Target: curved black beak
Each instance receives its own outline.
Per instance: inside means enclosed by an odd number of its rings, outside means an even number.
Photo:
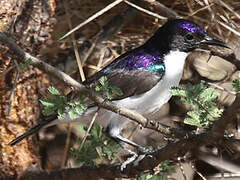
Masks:
[[[228,46],[223,42],[219,40],[215,39],[214,39],[208,36],[206,36],[203,41],[200,42],[200,44],[205,44],[218,46],[227,48],[232,49]]]

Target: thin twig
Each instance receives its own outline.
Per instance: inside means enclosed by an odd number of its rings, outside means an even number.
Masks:
[[[87,67],[94,70],[99,71],[101,70],[101,68],[94,65],[88,64],[85,66]]]
[[[224,27],[232,32],[238,36],[240,36],[240,32],[236,30],[224,23],[220,21],[216,20],[216,22],[217,22]]]
[[[61,168],[64,168],[65,167],[67,158],[68,152],[70,145],[71,136],[72,128],[72,124],[70,123],[68,123],[67,136],[64,148],[63,158],[61,162]]]
[[[211,17],[210,21],[212,21],[214,19],[215,15],[215,14],[212,9],[210,5],[209,6],[209,1],[207,0],[203,0],[207,6],[209,8],[207,8],[211,15]]]
[[[11,92],[11,94],[9,100],[9,105],[8,109],[9,108],[7,113],[9,116],[11,109],[12,103],[14,96],[17,85],[17,81],[19,77],[19,71],[17,67],[17,70],[13,85]],[[15,66],[18,67],[17,65],[19,64],[15,61],[17,60],[14,60]]]
[[[86,80],[83,69],[80,57],[78,50],[77,43],[74,32],[71,34],[72,44],[73,42],[74,51],[78,66],[80,75],[82,82]],[[69,10],[68,5],[66,0],[63,0],[64,7],[66,14],[66,16],[69,28],[72,29],[72,22],[71,22]]]
[[[93,52],[96,46],[99,39],[99,35],[103,32],[101,31],[98,33],[97,34],[94,38],[94,40],[91,45],[91,46],[88,50],[86,54],[83,59],[83,64],[85,64],[89,58],[90,56]]]
[[[99,109],[100,109],[99,106],[93,117],[90,124],[89,125],[89,126],[84,136],[79,148],[79,150],[80,152],[82,148],[85,143],[86,140],[89,134],[90,130],[91,130],[94,123],[98,115]]]
[[[235,11],[234,10],[230,5],[226,4],[226,2],[224,2],[221,0],[217,0],[217,2],[218,2],[227,9],[235,15],[236,17],[240,19],[240,14],[239,14]]]
[[[188,17],[192,16],[196,14],[197,14],[197,13],[209,8],[210,7],[214,5],[214,3],[212,3],[210,4],[195,11],[191,13]]]
[[[166,20],[167,18],[168,17],[161,16],[155,13],[141,7],[135,4],[128,1],[129,0],[124,0],[125,3],[133,7],[133,8],[137,8],[136,9],[145,13],[154,17],[159,18],[157,19],[162,19]]]
[[[158,1],[154,0],[140,0],[142,1],[138,1],[141,5],[142,6],[148,7],[150,6],[156,10],[156,12],[160,12],[165,16],[169,18],[181,18],[181,16],[180,16],[173,10],[167,7],[163,4]]]
[[[182,162],[181,161],[181,157],[179,157],[177,158],[179,169],[180,167],[181,172],[183,176],[184,180],[187,180],[187,177],[185,171],[184,173],[184,168]]]
[[[224,172],[239,173],[240,171],[240,167],[232,162],[228,159],[224,159],[221,154],[220,157],[206,152],[197,152],[196,156],[198,159],[203,161],[214,167],[215,167],[220,170],[223,170]]]
[[[236,92],[232,91],[229,90],[217,84],[210,82],[203,81],[203,82],[208,84],[209,85],[214,87],[222,91],[224,91],[230,94],[234,95],[238,94]]]
[[[104,8],[93,15],[91,16],[83,22],[64,35],[64,36],[59,39],[60,40],[64,39],[65,38],[74,32],[87,24],[103,14],[117,5],[123,1],[124,0],[117,0],[115,1]]]
[[[203,173],[200,173],[192,163],[190,165],[193,170],[204,180],[208,180],[201,174]]]
[[[105,25],[102,27],[101,27],[99,32],[90,39],[93,39],[93,42],[90,48],[87,52],[86,55],[83,60],[83,64],[87,62],[88,59],[90,59],[96,49],[96,46],[105,39],[110,37],[114,34],[119,31],[119,30],[122,26],[130,21],[136,16],[137,12],[137,10],[131,7],[128,7],[128,8],[115,16]]]

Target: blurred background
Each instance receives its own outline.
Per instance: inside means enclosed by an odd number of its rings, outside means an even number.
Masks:
[[[11,35],[24,50],[70,75],[75,79],[80,82],[97,72],[120,55],[143,44],[168,18],[184,18],[199,24],[212,37],[222,40],[230,46],[233,50],[206,47],[202,50],[197,50],[190,55],[186,64],[181,84],[191,83],[196,84],[203,82],[215,88],[220,94],[219,107],[224,108],[231,105],[235,97],[232,87],[232,80],[238,78],[239,70],[239,62],[230,63],[227,59],[216,56],[210,56],[210,50],[225,55],[235,53],[236,59],[240,59],[240,0],[167,0],[163,1],[151,0],[112,1],[106,0],[34,0],[0,0],[0,30]],[[51,85],[56,87],[64,96],[73,90],[58,80],[44,73],[38,69],[30,66],[28,71],[21,72],[17,71],[17,58],[7,47],[0,44],[0,113],[0,153],[0,178],[21,173],[27,170],[34,170],[38,169],[53,170],[65,167],[74,167],[79,166],[70,150],[76,143],[79,136],[83,137],[85,132],[82,124],[63,124],[42,130],[39,134],[22,142],[13,148],[7,145],[11,140],[20,135],[31,127],[44,119],[41,110],[39,99],[47,95],[47,88]],[[188,180],[207,179],[221,179],[224,175],[225,179],[240,179],[239,152],[240,145],[236,142],[229,147],[203,147],[186,156],[186,160],[172,163],[176,172],[165,175],[169,179],[184,179],[183,170]],[[145,115],[150,118],[172,126],[189,129],[190,127],[183,124],[183,120],[189,107],[185,105],[178,98],[174,97],[162,109],[155,113]],[[150,130],[140,128],[134,124],[123,132],[136,142],[144,145],[160,147],[172,141]],[[239,139],[238,127],[239,111],[235,122],[228,126],[228,132],[234,134],[235,138]],[[62,40],[58,40],[69,31],[78,25],[83,26]],[[105,120],[98,120],[99,124],[106,126]],[[108,164],[118,160],[109,161],[102,161]],[[77,62],[78,57],[81,62],[81,67]],[[79,74],[79,68],[85,73]],[[82,25],[86,20],[90,21]]]

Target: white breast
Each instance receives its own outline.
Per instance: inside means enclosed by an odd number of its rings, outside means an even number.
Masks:
[[[188,53],[177,51],[170,51],[170,53],[169,54],[165,56],[165,58],[164,62],[166,70],[165,75],[164,75],[162,80],[155,85],[151,90],[143,94],[134,96],[127,98],[121,100],[115,101],[116,103],[132,109],[134,109],[140,113],[148,113],[152,112],[157,108],[161,107],[164,104],[170,99],[171,95],[170,88],[173,87],[178,86],[182,76],[183,71],[186,58],[188,54]]]

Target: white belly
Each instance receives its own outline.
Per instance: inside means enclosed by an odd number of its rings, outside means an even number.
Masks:
[[[166,70],[165,75],[164,75],[162,80],[155,85],[151,90],[143,94],[134,96],[120,100],[114,102],[118,103],[116,104],[122,105],[128,108],[133,109],[139,112],[140,113],[148,113],[152,112],[157,108],[159,108],[169,101],[168,100],[171,98],[171,93],[170,91],[171,87],[175,87],[178,86],[181,79],[184,67],[185,60],[188,54],[184,52],[175,51],[171,51],[165,58],[165,62],[164,60]]]

